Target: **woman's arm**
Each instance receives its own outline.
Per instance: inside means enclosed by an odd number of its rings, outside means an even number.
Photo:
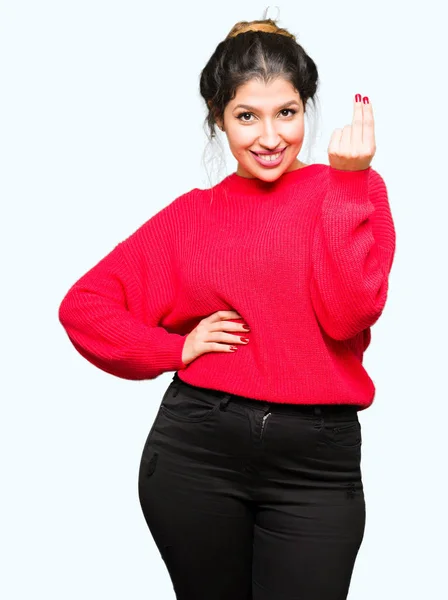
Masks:
[[[338,340],[348,339],[374,324],[380,316],[385,306],[388,289],[388,279],[394,258],[396,234],[389,204],[386,186],[381,176],[371,167],[358,171],[342,171],[330,166],[328,187],[316,228],[312,252],[311,298],[318,321],[329,336]]]
[[[120,243],[72,286],[60,304],[58,316],[76,350],[91,363],[104,371],[119,377],[132,380],[153,379],[165,371],[172,371],[184,368],[181,357],[185,336],[170,333],[158,323],[172,304],[174,297],[170,243],[176,227],[172,204],[155,215],[126,240]]]

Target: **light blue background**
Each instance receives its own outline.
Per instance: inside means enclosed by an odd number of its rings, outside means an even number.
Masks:
[[[207,140],[203,128],[205,110],[198,88],[200,70],[236,21],[262,18],[266,4],[260,2],[190,3],[95,0],[49,1],[0,1],[0,174],[2,278],[2,377],[0,433],[1,453],[1,597],[9,600],[174,599],[170,579],[144,521],[137,496],[137,476],[142,447],[172,373],[147,382],[122,381],[95,368],[74,350],[57,318],[58,306],[70,285],[118,243],[176,197],[194,187],[209,187],[201,160]],[[279,24],[291,30],[318,65],[320,81],[321,122],[313,162],[328,162],[327,147],[333,130],[351,122],[354,93],[370,96],[376,122],[377,153],[372,165],[386,180],[397,231],[397,248],[386,309],[372,332],[372,342],[364,361],[377,389],[374,405],[359,416],[363,427],[363,475],[367,506],[366,530],[352,579],[350,600],[446,599],[447,416],[447,190],[446,25],[441,4],[433,0],[422,3],[379,1],[373,3],[345,1],[282,2]],[[235,159],[228,155],[227,174],[235,171]]]

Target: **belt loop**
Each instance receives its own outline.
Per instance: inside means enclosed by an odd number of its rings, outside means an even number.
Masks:
[[[221,411],[225,411],[229,402],[230,402],[232,394],[226,393],[220,401],[220,409]]]
[[[178,395],[179,391],[179,387],[182,381],[180,379],[176,372],[173,377],[170,385],[174,388],[173,397],[175,397]]]
[[[319,417],[316,421],[314,425],[314,428],[320,431],[324,427],[325,423],[325,420],[323,415],[323,411],[321,406],[316,406],[315,404],[313,412],[318,417]]]

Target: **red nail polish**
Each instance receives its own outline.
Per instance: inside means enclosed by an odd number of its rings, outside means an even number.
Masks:
[[[250,341],[249,338],[244,337],[240,337],[241,341],[245,342],[246,343]]]
[[[364,104],[369,104],[369,99],[366,95],[363,99]]]
[[[238,347],[236,346],[231,346],[230,349],[232,351],[237,351]]]
[[[361,102],[361,94],[356,94],[355,97],[355,101],[357,102]]]
[[[250,331],[250,327],[246,324],[244,324],[242,325],[243,329],[244,329],[248,331]]]

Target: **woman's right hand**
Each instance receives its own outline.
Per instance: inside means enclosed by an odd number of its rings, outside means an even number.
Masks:
[[[229,319],[241,319],[242,317],[235,311],[230,311],[220,310],[201,320],[195,328],[186,337],[182,353],[182,362],[187,365],[201,355],[210,352],[234,352],[238,348],[233,344],[245,344],[249,343],[241,340],[241,335],[233,335],[224,331],[232,331],[247,334],[249,330],[244,328],[244,323],[238,323],[227,321]]]

